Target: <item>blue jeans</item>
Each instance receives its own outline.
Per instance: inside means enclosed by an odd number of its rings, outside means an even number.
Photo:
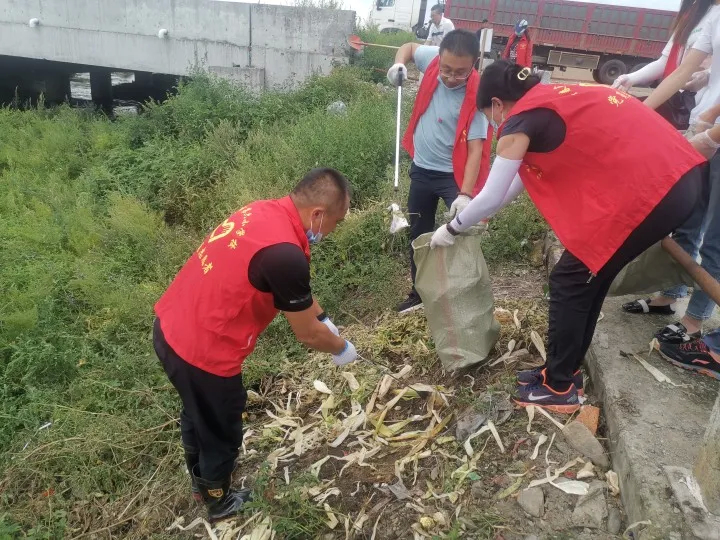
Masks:
[[[720,281],[720,151],[710,160],[708,194],[702,198],[703,204],[698,205],[690,219],[674,232],[673,237],[694,259],[700,254],[702,267],[716,279]],[[699,288],[695,288],[691,297],[686,313],[690,317],[701,321],[709,319],[713,312],[715,304],[709,296]],[[681,298],[687,295],[687,286],[679,285],[661,293],[670,298]]]

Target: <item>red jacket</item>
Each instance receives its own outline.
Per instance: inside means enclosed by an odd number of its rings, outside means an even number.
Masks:
[[[508,60],[510,59],[510,51],[512,46],[515,41],[519,40],[516,51],[517,54],[516,63],[525,67],[532,67],[532,43],[527,35],[527,31],[523,33],[520,37],[513,33],[509,38],[505,49],[501,58]]]
[[[459,115],[452,157],[453,171],[455,180],[459,188],[462,189],[468,153],[467,135],[472,121],[477,112],[476,103],[476,96],[480,76],[474,68],[466,83],[465,96]],[[420,119],[427,109],[438,85],[439,67],[439,57],[435,57],[431,62],[425,72],[416,97],[410,120],[402,141],[403,148],[414,158],[414,133]],[[488,127],[488,132],[483,145],[481,163],[477,181],[471,195],[475,196],[482,188],[486,181],[490,166],[490,155],[492,151],[492,127]]]
[[[566,248],[596,274],[617,251],[630,234],[650,213],[682,176],[705,159],[663,118],[630,95],[601,85],[581,84],[538,84],[514,105],[508,119],[524,111],[545,107],[556,112],[564,121],[567,129],[564,141],[556,150],[548,153],[526,153],[520,171],[521,179],[531,198]]]
[[[249,283],[248,270],[251,259],[261,248],[280,243],[292,243],[302,248],[309,261],[310,255],[309,244],[297,210],[289,196],[278,200],[257,201],[240,209],[220,224],[205,240],[180,271],[155,306],[164,336],[174,351],[189,364],[216,375],[227,377],[240,373],[244,359],[253,351],[258,337],[278,313],[274,306],[272,294],[259,291]]]

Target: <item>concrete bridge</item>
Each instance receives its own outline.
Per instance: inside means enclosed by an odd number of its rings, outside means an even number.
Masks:
[[[51,102],[69,97],[69,76],[76,72],[90,72],[93,100],[102,103],[112,98],[111,71],[134,71],[137,81],[147,81],[151,74],[185,76],[198,67],[258,90],[295,85],[314,73],[328,73],[334,63],[344,63],[347,39],[354,29],[355,15],[354,11],[304,8],[207,0],[0,0],[0,80],[17,86],[32,81],[40,84]]]

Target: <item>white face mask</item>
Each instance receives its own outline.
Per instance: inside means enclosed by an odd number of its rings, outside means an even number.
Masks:
[[[491,100],[491,115],[489,121],[490,125],[494,128],[495,134],[497,137],[497,131],[499,127],[498,123],[495,121],[494,116],[494,110],[495,102]],[[505,119],[504,115],[504,111],[502,111],[501,114],[501,120],[500,124],[504,123]]]

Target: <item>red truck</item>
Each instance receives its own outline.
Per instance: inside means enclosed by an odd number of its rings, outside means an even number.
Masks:
[[[670,36],[670,27],[676,14],[670,11],[561,0],[446,0],[445,16],[452,20],[456,28],[472,30],[488,27],[493,29],[493,48],[494,58],[502,51],[518,20],[525,19],[529,24],[529,35],[533,43],[533,64],[545,69],[557,67],[562,70],[571,67],[592,70],[595,81],[609,85],[620,75],[639,69],[647,63],[659,57]]]

